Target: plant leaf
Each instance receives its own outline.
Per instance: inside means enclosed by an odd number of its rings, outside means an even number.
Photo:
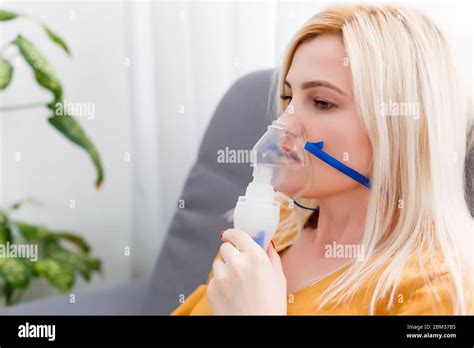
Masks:
[[[49,258],[38,260],[32,263],[33,270],[37,276],[41,277],[48,281],[48,283],[57,288],[62,292],[66,292],[70,290],[73,286],[75,282],[75,277],[73,269],[65,265],[62,265],[58,262]]]
[[[24,199],[23,199],[14,203],[10,205],[9,209],[11,210],[15,210],[19,209],[25,204],[30,204],[38,206],[42,205],[40,204],[42,203],[33,198],[29,197]]]
[[[16,288],[21,289],[27,288],[31,279],[38,277],[43,278],[47,283],[63,292],[69,292],[73,287],[76,280],[76,273],[78,273],[88,282],[91,278],[91,274],[96,271],[101,272],[102,265],[100,260],[90,255],[85,249],[89,250],[90,248],[86,241],[81,237],[68,232],[57,232],[51,231],[44,227],[15,221],[13,223],[26,241],[38,243],[41,249],[39,257],[36,261],[24,260],[15,258],[9,259],[0,257],[0,286],[3,280],[3,290],[10,288],[10,291],[2,295],[11,297],[11,291]],[[67,240],[77,245],[82,250],[78,251],[68,250],[60,244],[61,240]],[[2,222],[1,217],[4,217],[4,223],[10,225],[7,217],[0,210],[0,228]]]
[[[18,16],[17,14],[9,11],[1,10],[0,11],[0,21],[6,21],[14,19]]]
[[[45,25],[43,25],[43,27],[47,34],[50,39],[59,46],[70,56],[72,55],[68,46],[62,38],[61,38],[49,28]]]
[[[42,226],[38,226],[16,221],[15,220],[15,224],[18,228],[21,234],[26,241],[33,242],[41,242],[51,244],[59,245],[58,243],[62,240],[66,240],[74,244],[82,251],[88,253],[90,250],[90,246],[83,237],[74,234],[70,232],[57,232],[51,231]]]
[[[18,35],[14,42],[18,47],[22,55],[33,70],[37,83],[43,87],[49,90],[53,93],[54,99],[50,105],[53,105],[57,102],[62,99],[62,88],[60,82],[51,66],[48,62],[32,42],[28,40],[21,35]]]
[[[2,214],[0,214],[0,245],[5,244],[12,241],[12,237],[10,225],[8,219]]]
[[[30,269],[25,261],[21,259],[17,258],[6,258],[0,257],[0,275],[4,280],[8,284],[12,287],[22,289],[26,288],[29,284],[32,274]]]
[[[42,227],[28,224],[20,222],[15,222],[15,224],[18,228],[21,234],[26,241],[42,242],[46,242],[51,239],[52,239],[51,234],[49,231]]]
[[[12,79],[13,71],[13,66],[6,60],[2,57],[0,57],[0,90],[4,90],[10,83]]]
[[[66,240],[74,244],[78,247],[83,251],[85,252],[89,252],[90,248],[89,244],[85,241],[85,239],[80,236],[67,232],[59,232],[54,234],[55,237],[61,240]]]
[[[90,256],[83,252],[74,252],[66,249],[56,244],[52,244],[47,247],[47,253],[48,257],[58,262],[62,265],[65,265],[80,273],[85,280],[89,281],[91,276],[92,271],[101,271],[101,262],[97,259]]]
[[[9,227],[4,225],[0,225],[0,245],[5,245],[7,242],[11,242],[11,231]]]
[[[78,122],[70,115],[60,115],[56,114],[48,118],[48,120],[51,124],[54,127],[67,138],[71,141],[84,149],[89,155],[96,169],[97,174],[96,183],[96,187],[99,188],[103,181],[104,177],[104,172],[99,155],[95,147],[86,134]]]

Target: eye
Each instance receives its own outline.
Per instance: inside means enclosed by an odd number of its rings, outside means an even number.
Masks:
[[[285,101],[291,101],[292,97],[293,96],[285,95],[281,95],[280,98]]]
[[[330,102],[323,99],[314,99],[313,102],[316,107],[322,110],[329,110],[336,106],[336,105]]]

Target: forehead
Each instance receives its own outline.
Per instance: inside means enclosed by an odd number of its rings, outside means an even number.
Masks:
[[[342,37],[335,35],[321,35],[309,41],[304,42],[298,46],[294,54],[292,62],[286,78],[289,81],[293,88],[303,82],[313,80],[326,80],[342,88],[349,90],[352,82],[350,69],[348,63],[347,56]]]

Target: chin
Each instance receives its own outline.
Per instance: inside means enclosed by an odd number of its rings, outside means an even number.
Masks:
[[[290,197],[296,196],[300,196],[302,189],[303,191],[303,186],[299,183],[284,183],[275,187],[275,190],[281,192]]]

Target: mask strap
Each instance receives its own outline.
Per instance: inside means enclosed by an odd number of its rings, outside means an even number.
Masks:
[[[312,208],[304,206],[299,203],[293,198],[292,199],[293,203],[297,206],[301,208],[307,210],[316,211],[320,208]]]
[[[323,149],[324,141],[314,143],[310,142],[306,142],[304,149],[336,169],[345,174],[366,187],[370,189],[371,184],[369,179],[363,175],[351,168],[346,165],[322,150]]]

